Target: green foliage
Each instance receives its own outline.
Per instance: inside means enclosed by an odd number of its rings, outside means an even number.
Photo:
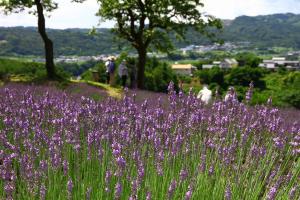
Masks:
[[[99,61],[95,61],[91,60],[92,61],[89,61],[81,63],[58,63],[57,66],[61,68],[65,71],[69,73],[74,76],[78,76],[80,75],[87,70],[95,66],[98,62]]]
[[[121,50],[116,42],[114,42],[114,36],[109,29],[97,29],[97,35],[88,35],[89,29],[68,29],[64,30],[48,29],[47,31],[49,36],[52,40],[54,44],[54,53],[56,56],[61,55],[77,55],[81,56],[107,54],[117,53],[121,51]],[[44,48],[43,43],[36,28],[30,27],[26,28],[22,27],[0,27],[0,55],[31,55],[42,56],[44,55],[43,50]],[[128,44],[123,45],[128,49]]]
[[[0,59],[0,78],[6,75],[27,75],[31,77],[35,76],[35,75],[43,73],[45,71],[43,65],[38,63],[25,62],[21,62],[16,60],[4,59]]]
[[[264,78],[264,80],[266,84],[266,89],[262,91],[260,90],[255,90],[253,97],[252,104],[258,104],[265,103],[270,96],[272,99],[273,105],[283,107],[292,106],[296,108],[300,108],[300,95],[299,91],[300,85],[300,72],[295,72],[289,71],[285,73],[276,72],[267,74]]]
[[[290,89],[292,90],[287,90],[284,96],[282,97],[284,102],[286,102],[290,105],[296,108],[300,109],[300,93],[299,89]]]
[[[265,83],[262,79],[264,75],[264,70],[260,68],[242,67],[237,67],[239,68],[235,68],[231,69],[230,73],[226,76],[226,82],[228,85],[237,86],[235,85],[247,87],[251,82],[252,80],[256,88],[264,89],[266,86],[265,87]]]
[[[36,4],[35,0],[24,0],[20,1],[14,0],[3,0],[1,1],[0,2],[0,8],[1,6],[4,10],[6,14],[11,13],[20,12],[27,8],[29,8],[29,9],[35,6]],[[38,0],[39,3],[42,3],[44,11],[50,12],[58,7],[57,3],[52,0]],[[29,11],[31,13],[35,14],[35,12]]]
[[[210,36],[213,35],[206,29],[209,27],[214,27],[221,28],[221,24],[220,21],[211,16],[204,16],[207,18],[207,22],[204,21],[202,12],[200,12],[199,7],[203,7],[203,3],[198,0],[188,1],[182,0],[176,1],[160,0],[150,1],[128,0],[122,1],[98,0],[101,6],[98,13],[98,16],[105,20],[116,20],[117,25],[114,31],[116,33],[121,37],[129,41],[134,47],[139,48],[138,44],[143,43],[147,48],[150,43],[160,50],[165,50],[170,48],[170,41],[167,33],[170,31],[174,31],[180,38],[187,30],[187,26],[191,26],[203,34]],[[146,18],[148,20],[148,24],[146,27]],[[177,20],[174,20],[174,15]]]
[[[249,41],[254,46],[264,50],[271,54],[276,52],[265,47],[275,47],[279,46],[291,48],[300,48],[300,40],[298,34],[300,31],[299,20],[300,22],[300,15],[290,14],[276,14],[267,16],[249,17],[243,16],[231,21],[227,24],[219,35],[224,41],[240,42]],[[130,43],[114,39],[114,33],[109,29],[97,29],[97,34],[89,34],[90,29],[72,29],[60,30],[48,29],[49,35],[54,43],[54,47],[55,55],[93,55],[117,53],[130,48]],[[12,27],[8,28],[0,27],[0,55],[43,55],[43,47],[42,42],[37,32],[36,28]],[[176,48],[184,47],[193,44],[211,44],[212,42],[201,34],[195,31],[191,28],[186,27],[187,30],[184,36],[184,40],[177,40],[173,31],[167,34]],[[179,60],[181,55],[171,54],[172,60]],[[211,59],[214,59],[214,55],[211,55]],[[205,56],[209,56],[208,52]],[[159,37],[157,42],[160,42]]]
[[[104,62],[100,62],[94,67],[97,69],[99,76],[99,82],[104,83],[107,81],[106,72],[106,67]]]
[[[283,91],[285,91],[283,98],[283,100],[287,102],[289,104],[297,108],[300,108],[300,72],[292,72],[285,76],[285,77],[283,80],[284,84],[283,85]]]
[[[249,53],[250,52],[246,53],[240,53],[236,55],[236,58],[239,64],[239,66],[248,66],[254,68],[259,66],[259,65],[262,61],[262,59],[258,57],[258,56],[253,53]]]
[[[250,82],[253,81],[254,83],[254,89],[253,96],[251,102],[252,105],[261,104],[265,104],[270,97],[271,97],[274,106],[285,107],[291,107],[300,108],[300,71],[280,71],[272,73],[260,68],[242,67],[234,68],[228,71],[224,71],[216,67],[209,70],[206,69],[197,71],[195,75],[199,77],[201,83],[209,85],[209,89],[211,89],[214,93],[217,88],[219,93],[224,95],[227,90],[229,86],[233,86],[237,94],[239,100],[242,101],[248,89]]]
[[[93,77],[92,72],[91,70],[89,70],[85,71],[82,75],[81,73],[81,78],[84,80],[89,81],[93,81]]]
[[[182,60],[185,58],[181,52],[172,51],[168,53],[168,59],[169,59],[173,61]]]
[[[99,82],[104,83],[106,83],[107,78],[106,75],[106,70],[105,63],[103,62],[98,62],[93,64],[95,65],[91,67],[83,73],[81,74],[81,78],[88,81],[94,81],[94,80],[93,76],[92,71],[97,71],[98,73],[99,78]]]
[[[47,76],[44,64],[40,63],[30,62],[26,62],[17,60],[7,59],[1,59],[0,57],[0,79],[2,79],[6,77],[7,76],[16,76],[25,78],[27,80],[31,80],[39,82],[39,81],[43,81],[45,80]],[[62,67],[58,66],[57,69],[57,75],[63,79],[67,79],[70,77],[70,73],[66,72]]]
[[[182,81],[184,83],[191,84],[192,80],[193,79],[189,76],[183,75],[178,75],[178,79]]]
[[[188,1],[182,0],[173,1],[165,0],[154,0],[150,1],[132,0],[115,1],[107,0],[98,0],[100,7],[99,12],[96,14],[103,20],[112,20],[116,21],[116,25],[113,30],[119,37],[128,41],[138,52],[138,62],[137,66],[138,70],[137,77],[137,86],[142,89],[144,88],[145,78],[145,67],[147,55],[147,51],[151,48],[161,51],[167,52],[173,49],[172,41],[169,34],[172,32],[175,36],[175,38],[183,38],[188,29],[186,28],[193,28],[198,32],[211,38],[215,36],[213,32],[207,28],[209,27],[222,28],[221,21],[209,15],[204,15],[199,8],[204,6],[200,0],[192,0]]]
[[[218,67],[213,67],[213,68],[209,70],[207,69],[198,71],[197,74],[199,78],[201,83],[204,84],[208,84],[208,85],[212,83],[216,83],[217,85],[222,86],[224,85],[224,80],[225,72],[221,69]]]
[[[226,40],[233,41],[248,41],[257,47],[271,47],[278,46],[292,48],[300,48],[300,40],[298,34],[300,30],[299,22],[300,16],[295,14],[288,13],[286,14],[278,14],[262,16],[253,17],[243,16],[239,17],[232,21],[228,27],[225,27],[224,33],[222,37],[226,38]]]
[[[148,59],[148,61],[146,65],[145,78],[145,89],[157,92],[167,92],[167,89],[170,82],[173,81],[177,89],[178,87],[178,80],[176,75],[168,64],[164,62],[160,62],[155,58],[151,59]]]

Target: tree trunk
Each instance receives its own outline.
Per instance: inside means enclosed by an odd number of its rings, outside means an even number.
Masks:
[[[138,68],[137,81],[137,87],[140,89],[144,89],[144,80],[145,74],[144,76],[146,61],[147,57],[147,53],[146,48],[141,47],[143,48],[138,49],[138,66],[137,64]]]
[[[35,0],[36,8],[37,6],[38,20],[38,30],[44,42],[45,53],[46,67],[47,73],[47,77],[50,79],[54,79],[56,78],[56,74],[54,62],[53,48],[53,44],[51,40],[48,37],[46,32],[45,19],[43,12],[43,5],[41,4],[41,0]]]

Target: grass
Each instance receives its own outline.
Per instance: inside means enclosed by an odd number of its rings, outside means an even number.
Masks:
[[[92,81],[78,80],[71,80],[70,83],[85,83],[89,85],[93,86],[106,91],[110,97],[121,99],[122,97],[122,89],[119,87],[112,87],[109,85],[102,83]],[[13,82],[29,83],[31,82],[44,83],[45,81],[45,79],[43,78],[37,79],[31,76],[23,74],[18,74],[20,75],[11,75],[10,77],[10,81]],[[102,97],[96,94],[94,94],[91,96],[94,100],[98,101],[101,100]],[[68,85],[65,81],[61,83],[56,84],[59,88],[63,88],[67,86]],[[5,83],[0,80],[0,86],[3,86],[4,84]]]
[[[17,56],[19,57],[13,56],[0,56],[0,59],[7,59],[23,62],[32,62],[33,60],[34,59],[38,57],[36,56],[22,56],[24,57]]]
[[[10,81],[15,82],[29,82],[33,81],[34,78],[27,75],[11,75],[10,77]]]
[[[111,87],[110,85],[102,83],[90,81],[80,80],[71,80],[71,82],[76,83],[87,83],[89,85],[94,86],[100,89],[104,89],[108,94],[109,96],[119,99],[123,98],[122,97],[122,89],[120,88]]]

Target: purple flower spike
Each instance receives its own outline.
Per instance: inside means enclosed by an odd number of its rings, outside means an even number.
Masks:
[[[115,199],[120,199],[122,191],[122,184],[121,186],[120,182],[118,182],[115,187],[115,195],[114,193]]]
[[[147,200],[151,200],[151,192],[147,192],[146,199]]]
[[[67,189],[68,195],[68,199],[71,199],[72,197],[73,185],[74,187],[72,179],[70,177],[67,183]]]
[[[249,103],[251,100],[253,93],[253,91],[254,85],[252,80],[249,86],[249,88],[246,94],[245,98],[247,103]]]
[[[272,187],[271,187],[267,195],[266,199],[269,200],[274,200],[276,197],[277,192],[277,188],[276,185]]]
[[[185,181],[188,176],[188,174],[187,170],[182,169],[180,172],[180,181]]]
[[[188,190],[185,195],[185,200],[190,200],[192,196],[192,191],[190,190]]]
[[[225,195],[225,199],[227,200],[231,200],[232,199],[232,195],[230,185],[228,185],[226,186]]]
[[[169,187],[168,192],[168,197],[171,198],[172,197],[174,192],[176,189],[177,185],[177,181],[174,179],[173,179]]]
[[[43,200],[45,199],[47,190],[46,189],[45,185],[43,183],[40,188],[40,199]]]

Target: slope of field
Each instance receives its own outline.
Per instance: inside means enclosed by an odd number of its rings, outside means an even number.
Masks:
[[[279,110],[268,105],[253,107],[238,102],[233,94],[225,101],[217,101],[210,105],[204,105],[193,95],[176,94],[171,84],[169,88],[168,103],[164,105],[159,101],[159,96],[152,96],[156,101],[136,102],[136,96],[124,95],[122,99],[108,98],[96,101],[88,96],[79,96],[82,88],[78,85],[72,88],[73,94],[58,89],[52,86],[37,86],[18,84],[12,84],[0,88],[0,199],[116,199],[120,200],[135,199],[187,199],[243,199],[247,200],[258,199],[300,199],[299,180],[300,171],[299,148],[299,139],[300,125],[283,117]],[[96,92],[95,88],[89,86],[89,90],[83,90],[85,94]]]

